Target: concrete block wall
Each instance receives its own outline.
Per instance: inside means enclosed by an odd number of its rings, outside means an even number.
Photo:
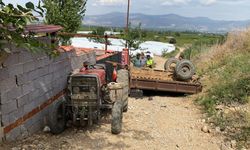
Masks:
[[[62,91],[66,88],[67,82],[67,77],[71,71],[80,67],[81,67],[84,61],[88,61],[95,64],[96,57],[94,51],[84,52],[80,52],[75,49],[66,52],[62,52],[58,57],[50,59],[46,54],[37,54],[31,53],[24,49],[16,48],[15,52],[12,54],[5,60],[0,68],[0,119],[1,123],[0,128],[0,139],[2,135],[4,140],[10,141],[27,136],[43,128],[47,122],[47,117],[49,113],[50,106],[48,105],[64,95]]]

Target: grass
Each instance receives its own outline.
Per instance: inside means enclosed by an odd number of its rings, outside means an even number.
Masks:
[[[229,34],[224,44],[220,44],[216,45],[209,49],[204,50],[196,53],[195,55],[191,55],[191,60],[193,60],[197,66],[199,74],[203,75],[203,82],[205,87],[202,95],[196,100],[198,104],[202,105],[205,111],[212,119],[215,124],[226,130],[227,136],[232,139],[237,139],[239,147],[243,146],[249,148],[250,148],[250,116],[250,111],[245,111],[242,109],[235,111],[230,111],[229,114],[227,110],[231,108],[242,108],[245,106],[249,105],[250,95],[250,29],[242,32],[234,32]],[[223,106],[222,110],[218,110],[216,106]]]

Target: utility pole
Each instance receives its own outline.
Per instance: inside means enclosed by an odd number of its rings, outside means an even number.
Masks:
[[[130,6],[130,0],[128,0],[127,13],[126,26],[126,30],[125,31],[127,35],[129,32],[129,20]],[[128,44],[126,40],[126,44],[125,47],[128,48]]]

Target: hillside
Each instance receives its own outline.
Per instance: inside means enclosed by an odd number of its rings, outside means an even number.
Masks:
[[[188,30],[192,31],[209,32],[225,32],[230,31],[237,28],[244,28],[250,25],[250,20],[242,21],[232,21],[214,20],[204,17],[185,17],[174,14],[160,15],[152,15],[140,14],[136,13],[138,14],[131,14],[130,16],[130,20],[132,24],[135,24],[142,23],[142,27],[145,28],[158,29],[169,30],[184,31]],[[98,26],[100,25],[104,26],[119,27],[124,27],[125,23],[125,18],[126,14],[122,13],[120,13],[114,12],[116,13],[111,13],[102,15],[86,16],[83,21],[85,25],[94,25]]]
[[[197,99],[197,103],[203,106],[204,110],[207,114],[208,117],[207,122],[210,123],[228,137],[227,141],[233,140],[237,141],[237,148],[240,149],[244,147],[250,148],[250,106],[249,102],[250,98],[250,38],[250,29],[240,32],[233,32],[229,34],[225,43],[221,45],[216,45],[208,50],[204,50],[198,53],[193,50],[194,55],[190,58],[195,62],[198,72],[202,77],[202,82],[204,87],[204,91]]]

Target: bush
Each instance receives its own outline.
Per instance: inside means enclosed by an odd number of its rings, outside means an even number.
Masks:
[[[218,45],[211,48],[206,51],[202,50],[197,58],[196,63],[199,72],[201,72],[205,76],[204,81],[206,84],[203,95],[197,99],[198,104],[201,104],[210,117],[212,122],[217,126],[219,126],[223,129],[227,130],[226,132],[228,137],[236,140],[238,142],[246,147],[250,147],[249,143],[250,137],[250,130],[249,118],[246,117],[250,112],[245,110],[244,111],[240,108],[248,107],[248,103],[250,99],[250,57],[250,52],[249,37],[250,29],[246,32],[239,32],[239,35],[231,36],[227,38],[228,40],[222,45]],[[189,49],[185,52],[191,56],[195,54],[195,50],[189,50]],[[228,112],[224,111],[227,109],[231,111]],[[220,105],[219,109],[215,108]],[[229,108],[233,106],[233,109]]]
[[[170,44],[176,44],[177,42],[175,38],[171,38],[169,41]]]

